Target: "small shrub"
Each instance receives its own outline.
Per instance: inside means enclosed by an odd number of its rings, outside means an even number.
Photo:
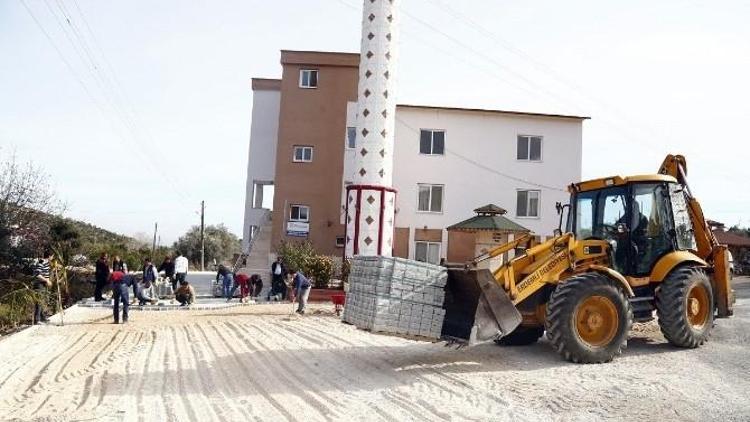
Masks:
[[[304,274],[308,274],[310,263],[317,254],[311,242],[307,241],[282,241],[277,248],[278,255],[281,256],[284,263],[287,269],[296,269],[301,270]]]
[[[314,279],[314,287],[319,288],[326,288],[334,273],[334,262],[332,258],[324,255],[314,255],[308,262],[307,274],[308,274]]]

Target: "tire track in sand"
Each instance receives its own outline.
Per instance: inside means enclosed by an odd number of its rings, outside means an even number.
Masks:
[[[392,380],[392,384],[397,385],[407,384],[414,380],[402,378],[400,375],[394,373],[393,368],[384,364],[382,360],[379,362],[369,359],[365,360],[354,352],[355,356],[347,361],[364,373],[371,373],[376,374],[381,377],[386,377]],[[442,419],[441,415],[435,413],[428,409],[409,401],[396,400],[392,402],[401,408],[406,414],[408,418],[424,420],[431,420]],[[324,341],[330,342],[329,338],[337,340],[340,344],[336,345],[337,349],[343,345],[353,351],[364,346],[362,343],[356,343],[349,339],[336,335],[331,330],[323,331],[316,328],[311,331]],[[285,329],[296,333],[301,329],[290,324],[285,326]],[[341,350],[335,350],[340,361],[342,359]],[[432,413],[432,417],[427,418],[423,415]],[[375,387],[382,389],[384,387]]]
[[[280,402],[258,381],[255,378],[261,370],[266,374],[260,378],[266,380],[273,379],[275,374],[267,372],[269,371],[268,367],[255,365],[255,371],[250,368],[244,360],[239,358],[241,354],[237,348],[233,347],[231,342],[223,335],[213,323],[208,324],[213,330],[226,348],[234,358],[239,368],[242,372],[242,376],[239,378],[247,383],[267,402],[272,406],[275,412],[281,415],[288,420],[292,421],[297,419],[287,409],[285,405]],[[247,354],[252,358],[252,353]]]
[[[319,348],[327,342],[307,337],[298,336],[309,343],[315,345],[314,349],[327,351],[320,360],[321,364],[310,365],[305,358],[301,360],[307,372],[315,375],[317,381],[327,384],[341,395],[341,399],[334,397],[330,398],[335,402],[346,404],[354,402],[355,407],[361,407],[363,401],[366,406],[366,410],[370,410],[379,415],[384,421],[396,420],[400,416],[396,414],[389,414],[386,409],[381,408],[371,400],[364,400],[355,398],[351,391],[351,385],[358,385],[361,380],[354,378],[348,373],[340,369],[341,363],[340,357],[332,347]],[[289,330],[284,330],[271,322],[261,326],[255,324],[247,326],[237,327],[245,330],[249,338],[255,338],[249,331],[250,327],[260,334],[267,336],[263,329],[276,332],[273,338],[289,340],[295,338]],[[338,379],[344,380],[344,384],[333,381],[332,372],[336,375]],[[292,358],[298,360],[299,356],[294,356],[285,349],[285,353]],[[296,343],[292,346],[300,346],[300,343]],[[305,347],[298,348],[294,349],[305,349]],[[328,346],[332,346],[329,341]],[[374,383],[371,388],[375,388]]]
[[[228,349],[223,340],[219,338],[215,340],[211,340],[208,334],[202,325],[196,323],[194,325],[204,340],[202,343],[206,345],[213,355],[213,361],[216,367],[221,374],[221,382],[228,385],[228,387],[234,396],[239,396],[244,393],[243,389],[238,387],[236,374],[227,372],[226,368],[219,362],[222,358],[216,348],[218,344],[224,350],[229,352],[225,355],[232,355],[234,352]],[[224,403],[224,407],[231,408],[232,411],[241,415],[246,419],[251,417],[244,408],[236,406],[234,400],[229,399]],[[277,402],[273,402],[269,400],[274,409],[279,411]],[[229,420],[239,419],[233,416]]]
[[[460,379],[456,379],[433,368],[428,364],[417,360],[412,361],[422,367],[408,373],[415,375],[408,380],[422,382],[435,388],[437,393],[444,392],[450,396],[470,402],[477,406],[481,406],[484,402],[478,399],[476,395],[481,395],[505,408],[509,407],[509,402],[486,392],[477,389]],[[323,317],[319,320],[330,327],[322,327],[309,321],[303,323],[306,329],[320,336],[329,336],[339,339],[353,347],[372,346],[373,354],[376,358],[387,365],[385,366],[371,362],[380,369],[393,371],[398,365],[386,356],[396,354],[390,350],[401,346],[392,344],[394,340],[405,340],[398,337],[394,337],[374,334],[362,330],[361,343],[355,344],[333,333],[340,330],[342,325],[332,324]],[[430,411],[440,418],[446,418],[445,414],[434,406]],[[436,379],[428,378],[428,374],[433,375]],[[405,381],[405,378],[397,378],[401,382]],[[423,400],[422,404],[430,405]],[[382,352],[374,352],[376,350],[382,350]]]
[[[343,417],[337,409],[339,401],[327,395],[314,385],[309,382],[307,378],[303,376],[298,378],[295,386],[295,380],[290,379],[286,374],[294,373],[295,369],[286,363],[287,360],[278,355],[282,353],[289,357],[291,362],[297,362],[309,369],[309,366],[306,361],[298,356],[292,356],[285,348],[274,352],[270,352],[272,349],[259,338],[247,335],[234,324],[228,321],[226,321],[222,324],[232,330],[251,352],[251,356],[258,355],[262,357],[262,353],[270,355],[273,359],[273,361],[267,360],[272,366],[274,360],[277,365],[282,368],[281,375],[288,380],[290,384],[304,395],[312,397],[320,408],[325,419],[331,419],[332,417]],[[302,389],[297,385],[303,385]],[[304,391],[309,389],[310,393]]]
[[[143,400],[144,389],[145,389],[147,380],[148,380],[146,375],[149,374],[150,366],[151,365],[153,352],[158,338],[160,338],[155,330],[149,331],[150,337],[150,344],[146,353],[145,356],[143,367],[138,373],[136,396],[136,406],[139,415],[143,415],[145,410]]]
[[[198,397],[203,405],[195,407],[193,402],[188,396],[188,392],[186,388],[186,374],[190,372],[189,367],[183,365],[183,360],[190,359],[193,355],[192,345],[187,341],[181,341],[184,337],[177,338],[182,332],[175,329],[175,326],[170,326],[169,329],[175,341],[173,343],[174,359],[176,360],[177,368],[173,375],[177,382],[177,392],[187,413],[189,420],[194,421],[198,421],[205,420],[205,415],[198,416],[198,413],[204,413],[200,410],[207,409],[211,409],[210,404],[203,394],[194,394],[193,398]],[[184,345],[187,349],[178,351],[176,346],[179,344]],[[194,382],[192,385],[196,385]]]
[[[193,345],[193,351],[192,355],[195,366],[199,384],[210,391],[211,393],[203,395],[205,397],[218,420],[223,421],[227,420],[225,406],[230,399],[218,388],[210,372],[206,371],[206,365],[209,361],[207,351],[204,344],[196,339],[196,334],[190,331],[194,330],[195,324],[188,326],[182,326],[187,343]],[[220,398],[215,397],[219,394]]]

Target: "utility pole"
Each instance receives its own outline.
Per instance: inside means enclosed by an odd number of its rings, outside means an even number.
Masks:
[[[201,201],[201,219],[200,230],[201,252],[201,271],[205,271],[205,254],[204,231],[204,219],[205,201]]]
[[[155,253],[156,244],[158,227],[158,222],[155,222],[153,239],[152,246],[152,259],[156,259],[153,257]]]

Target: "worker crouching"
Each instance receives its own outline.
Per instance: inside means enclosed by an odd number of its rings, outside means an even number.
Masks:
[[[175,293],[175,299],[179,302],[181,306],[186,306],[190,305],[194,303],[195,296],[195,292],[193,288],[187,280],[182,280],[178,283],[180,284],[178,288]]]

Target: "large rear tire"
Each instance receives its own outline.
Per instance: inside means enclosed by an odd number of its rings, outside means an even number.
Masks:
[[[544,334],[544,327],[541,326],[537,327],[528,327],[520,326],[508,335],[496,340],[495,343],[502,346],[522,346],[536,343]]]
[[[671,272],[663,281],[656,294],[656,305],[660,328],[667,340],[675,346],[687,348],[695,348],[707,341],[712,328],[715,309],[712,288],[706,273],[696,267],[682,267]]]
[[[609,362],[627,346],[627,337],[631,327],[633,318],[632,307],[623,289],[613,280],[601,274],[595,273],[586,273],[571,278],[559,284],[551,295],[547,307],[545,324],[548,337],[554,349],[567,360],[576,363],[598,363]]]

